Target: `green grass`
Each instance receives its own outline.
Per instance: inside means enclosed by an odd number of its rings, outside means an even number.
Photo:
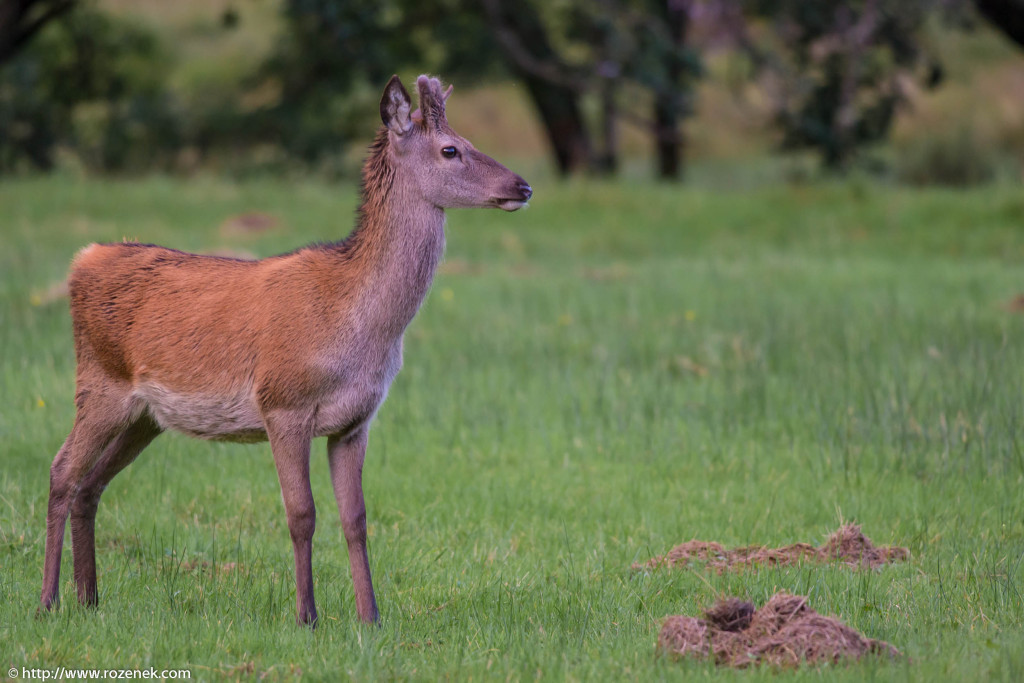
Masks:
[[[264,255],[348,232],[355,201],[354,187],[321,184],[157,179],[105,183],[54,178],[0,183],[0,667],[190,668],[197,678],[499,679],[779,679],[769,671],[737,673],[654,656],[654,642],[663,616],[695,613],[723,594],[763,601],[778,589],[807,594],[813,607],[898,646],[910,659],[827,668],[826,676],[843,680],[1022,680],[1024,666],[1024,318],[1002,307],[1023,288],[1024,204],[1019,188],[997,187],[958,193],[899,190],[854,183],[730,192],[647,185],[537,182],[534,205],[526,213],[452,212],[447,265],[406,339],[406,362],[372,431],[366,471],[371,561],[384,623],[377,629],[356,625],[347,560],[321,443],[314,444],[313,485],[320,512],[313,566],[322,625],[313,633],[295,626],[291,547],[269,448],[205,443],[165,434],[110,486],[100,506],[97,539],[101,605],[95,612],[77,608],[66,545],[60,611],[37,619],[49,463],[72,423],[74,363],[66,301],[39,301],[82,244],[127,236],[191,250],[229,246]],[[857,520],[876,542],[909,545],[913,560],[873,572],[810,566],[719,575],[697,571],[630,572],[629,565],[694,537],[729,544],[819,542],[844,520]],[[227,239],[217,229],[225,218],[251,209],[278,216],[281,228],[259,236]],[[819,678],[823,672],[807,669],[781,678]]]

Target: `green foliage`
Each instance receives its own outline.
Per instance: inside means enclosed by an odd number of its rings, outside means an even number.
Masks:
[[[190,250],[229,246],[266,255],[346,233],[357,193],[351,184],[201,181],[73,182],[57,177],[0,183],[0,443],[0,659],[4,666],[190,668],[195,680],[516,680],[1017,681],[1024,675],[1024,344],[1024,317],[1001,306],[1020,292],[1024,205],[1019,189],[994,186],[954,193],[836,184],[719,192],[631,183],[554,183],[531,177],[538,194],[527,213],[451,212],[447,262],[405,341],[405,364],[373,429],[365,470],[371,558],[384,619],[380,629],[356,625],[345,549],[320,440],[311,463],[318,514],[313,567],[322,623],[313,633],[295,626],[291,544],[268,446],[235,446],[164,435],[108,487],[96,523],[101,606],[93,612],[76,607],[70,553],[65,551],[60,612],[36,619],[45,526],[48,467],[73,420],[74,364],[66,303],[32,299],[65,274],[68,260],[85,242],[132,236]],[[730,671],[655,656],[654,641],[663,616],[696,613],[723,593],[761,601],[780,589],[809,595],[812,607],[899,647],[909,658],[794,672]],[[911,561],[869,572],[814,566],[764,568],[733,574],[693,571],[630,572],[629,565],[694,537],[729,544],[820,542],[843,519],[856,519],[876,542],[909,545]],[[215,228],[227,217],[249,210],[270,212],[288,227],[258,235],[224,236]]]
[[[689,16],[686,3],[679,3],[678,17],[668,11],[677,3],[646,0],[629,2],[591,3],[569,3],[564,6],[565,18],[552,24],[564,26],[564,35],[556,36],[566,52],[578,57],[577,68],[585,74],[612,68],[610,78],[624,79],[655,95],[668,97],[676,114],[681,117],[692,113],[692,82],[703,74],[702,58],[696,47],[687,41],[686,33]]]
[[[71,148],[88,168],[112,171],[167,165],[179,142],[174,106],[163,87],[170,68],[168,55],[153,33],[136,24],[90,9],[76,9],[47,26],[29,46],[0,71],[0,172],[9,172],[25,165],[44,170],[52,168],[59,148]]]
[[[341,3],[334,0],[290,0],[284,4],[285,34],[254,80],[274,84],[280,93],[274,102],[254,113],[242,126],[248,126],[255,138],[280,144],[288,154],[306,162],[319,162],[341,152],[347,143],[378,121],[379,88],[394,73],[410,68],[422,72],[443,71],[448,79],[460,76],[478,77],[494,66],[495,54],[475,13],[468,11],[463,2],[448,0],[392,0],[385,2],[362,0]]]
[[[759,11],[774,23],[777,38],[772,48],[759,56],[762,65],[772,71],[776,82],[774,103],[777,121],[784,131],[783,146],[790,149],[807,148],[818,150],[826,168],[845,168],[859,148],[886,139],[898,106],[905,101],[905,88],[900,78],[919,76],[928,86],[937,84],[942,72],[922,51],[919,41],[924,20],[936,8],[925,0],[876,0],[801,2],[797,0],[765,0],[757,4]]]

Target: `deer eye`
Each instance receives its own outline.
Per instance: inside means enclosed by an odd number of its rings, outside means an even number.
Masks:
[[[441,152],[444,157],[448,159],[454,159],[457,155],[457,149],[453,146],[448,146],[443,148],[442,148]]]

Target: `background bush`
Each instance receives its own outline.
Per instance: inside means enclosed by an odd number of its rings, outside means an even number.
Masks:
[[[959,127],[950,131],[940,131],[931,136],[918,138],[899,147],[896,157],[896,172],[899,180],[912,185],[930,185],[956,187],[966,187],[989,182],[995,178],[1001,161],[1005,161],[994,147],[980,139],[976,133],[967,127]]]
[[[54,167],[58,149],[69,149],[87,168],[101,172],[170,167],[182,140],[175,103],[167,91],[166,82],[172,63],[170,54],[152,31],[137,23],[92,9],[85,8],[69,13],[50,25],[22,52],[0,71],[0,131],[0,173],[29,168],[49,170]]]

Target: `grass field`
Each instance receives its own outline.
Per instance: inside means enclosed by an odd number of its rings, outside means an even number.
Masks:
[[[1018,187],[992,187],[960,193],[904,190],[853,182],[730,192],[649,185],[539,182],[529,212],[451,212],[446,265],[406,339],[406,362],[373,429],[365,473],[371,558],[383,619],[380,629],[357,626],[345,549],[320,441],[314,444],[313,487],[320,511],[313,566],[322,624],[314,633],[295,626],[291,546],[269,447],[201,443],[171,434],[162,436],[107,489],[96,524],[101,607],[89,612],[76,606],[67,545],[60,612],[38,619],[48,467],[72,423],[74,362],[66,300],[48,302],[47,291],[82,244],[126,236],[191,250],[229,247],[266,255],[348,232],[356,189],[319,183],[155,179],[104,183],[57,177],[0,183],[0,675],[10,667],[189,668],[196,679],[534,679],[780,679],[769,670],[736,673],[655,656],[654,643],[663,616],[695,613],[721,595],[762,601],[779,589],[809,595],[812,607],[899,647],[910,659],[829,668],[824,675],[840,680],[1023,680],[1024,668],[1024,316],[1004,308],[1024,287],[1024,199]],[[721,575],[694,570],[633,573],[629,566],[693,537],[727,544],[817,542],[848,519],[857,521],[877,543],[909,545],[912,561],[870,572],[808,565]],[[281,226],[261,235],[226,237],[218,228],[228,217],[250,209],[272,213]],[[820,679],[820,669],[780,677]]]

